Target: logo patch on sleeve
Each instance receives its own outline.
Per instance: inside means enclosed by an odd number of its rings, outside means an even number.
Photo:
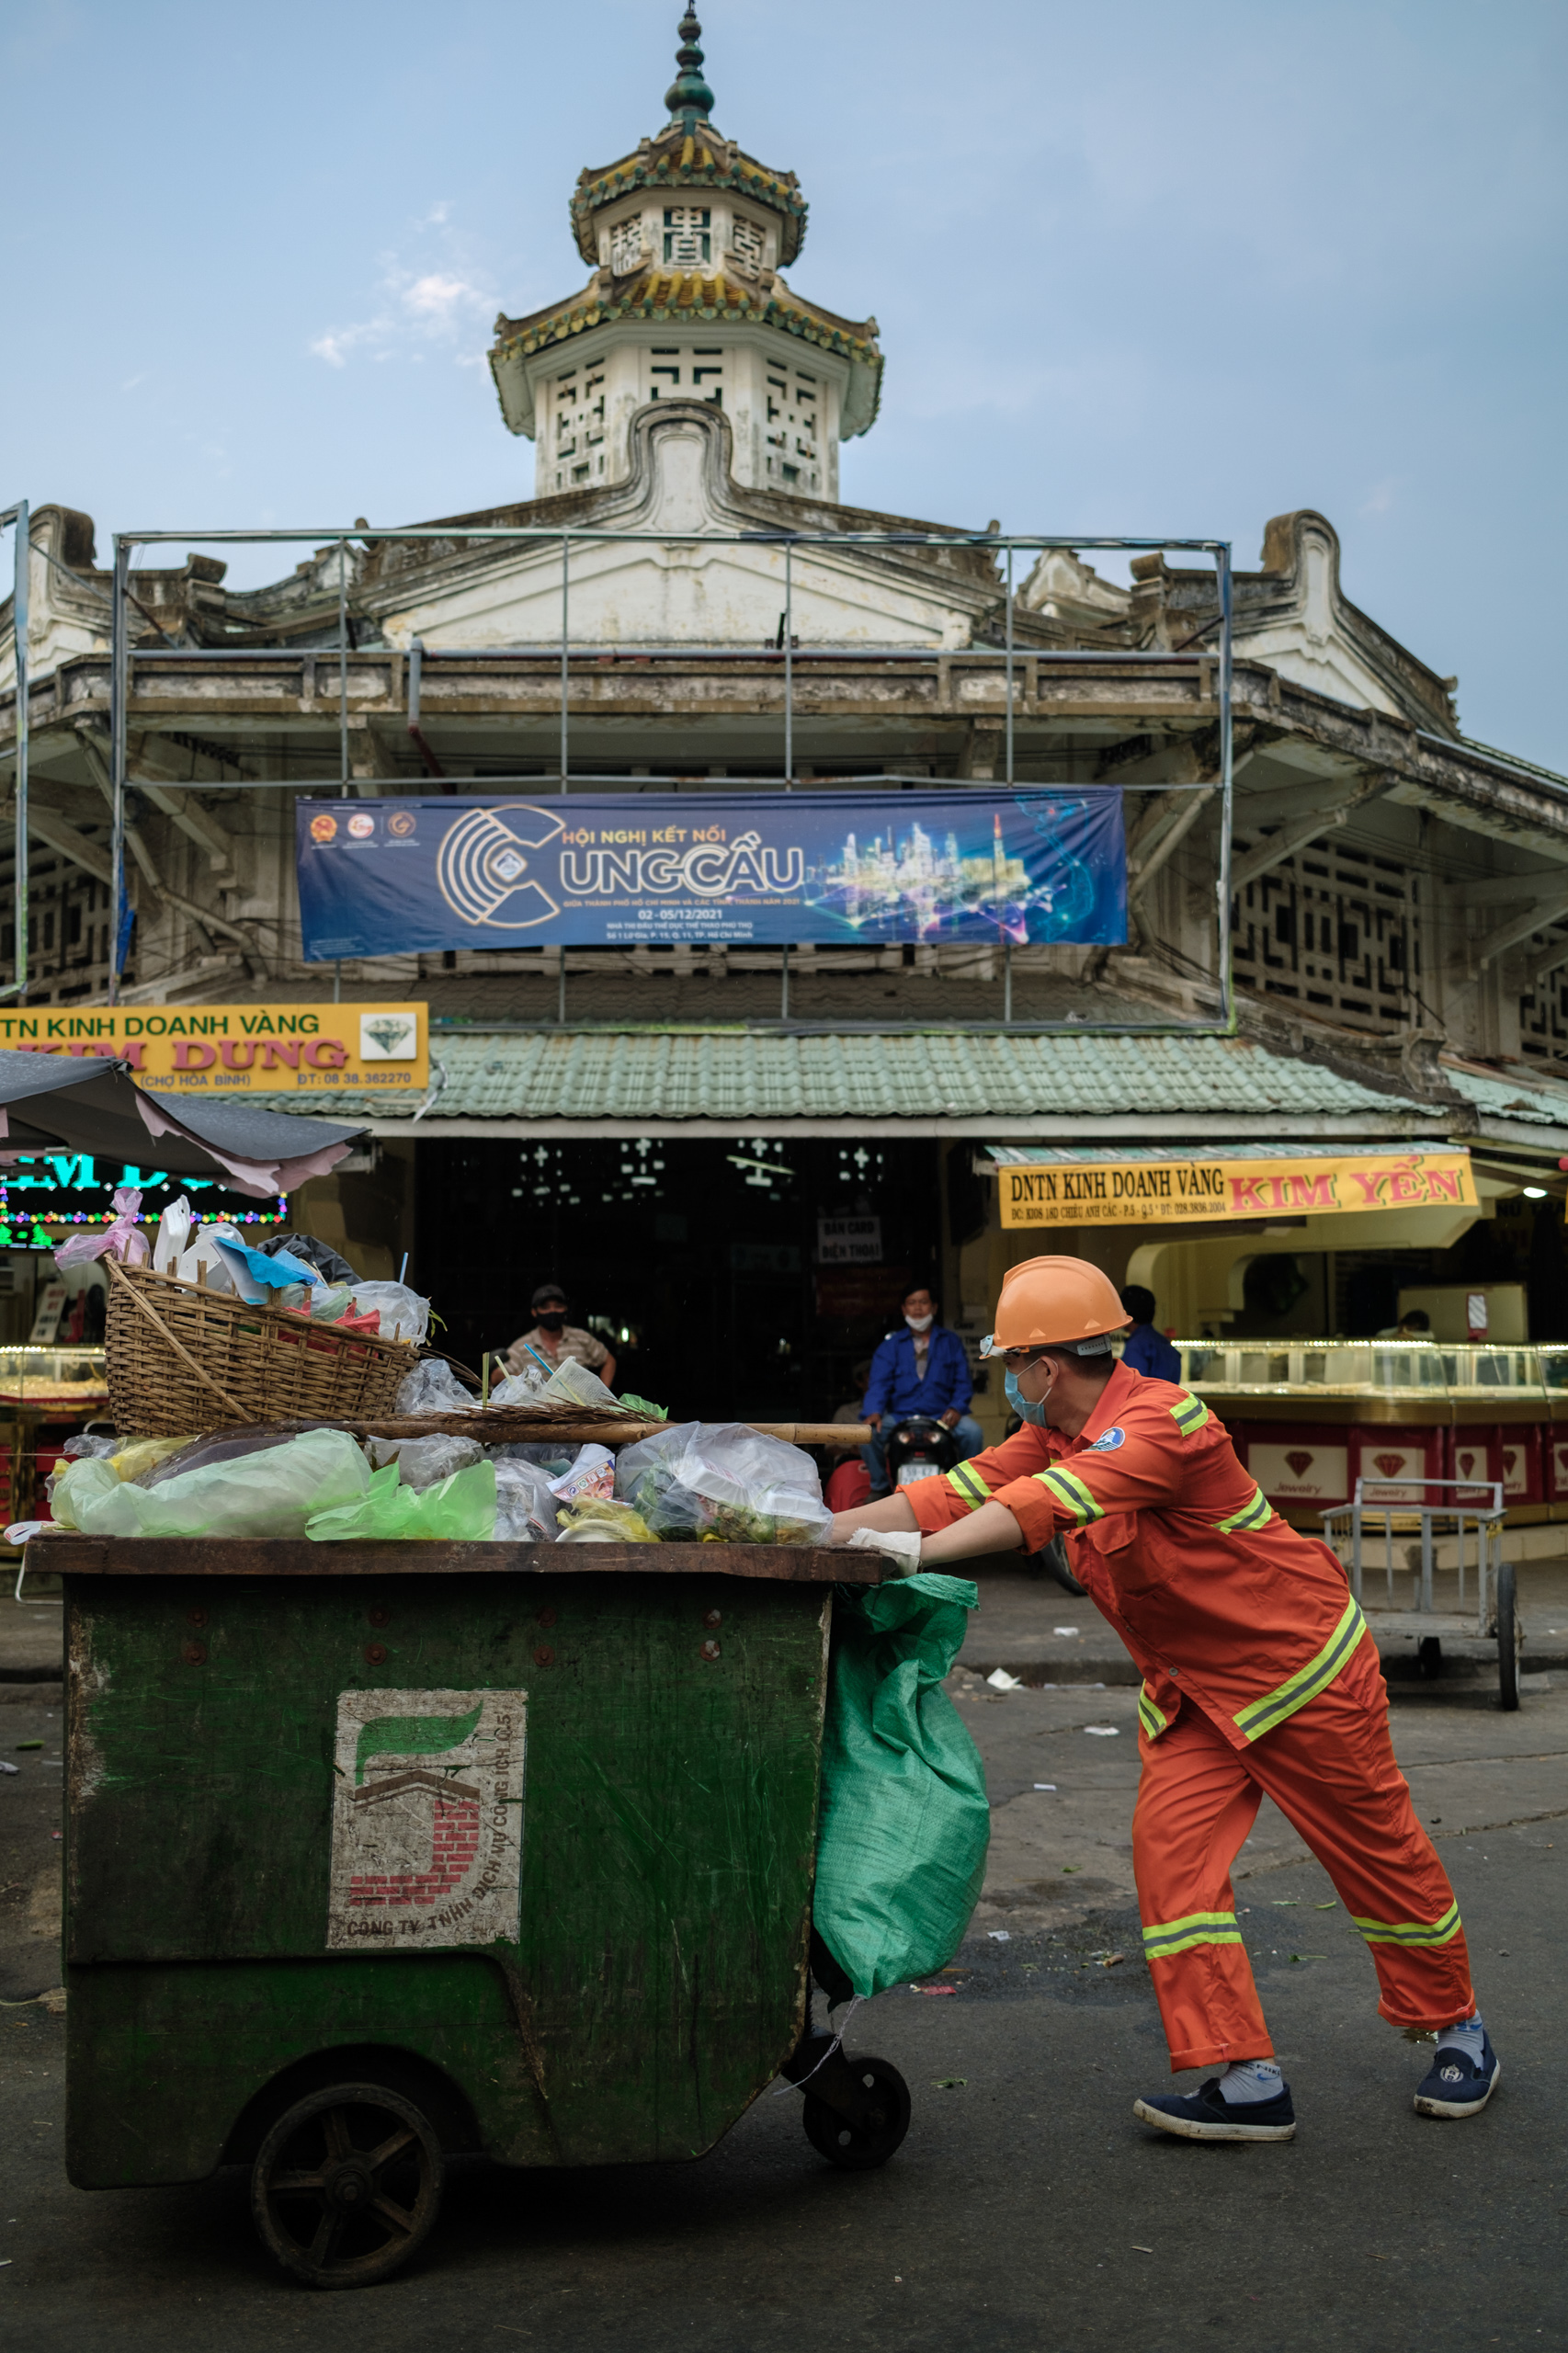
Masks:
[[[1102,1433],[1086,1450],[1093,1451],[1110,1451],[1119,1448],[1125,1443],[1125,1432],[1120,1427],[1114,1427]]]

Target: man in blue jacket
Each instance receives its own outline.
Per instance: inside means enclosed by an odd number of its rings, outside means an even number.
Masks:
[[[921,1285],[907,1294],[903,1302],[903,1325],[878,1345],[861,1411],[877,1434],[861,1451],[869,1472],[873,1496],[889,1492],[884,1428],[917,1413],[938,1420],[955,1435],[960,1461],[980,1451],[984,1442],[979,1424],[967,1413],[973,1389],[966,1352],[957,1335],[937,1324],[929,1290]]]

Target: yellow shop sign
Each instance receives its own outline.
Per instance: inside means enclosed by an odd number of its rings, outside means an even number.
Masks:
[[[342,1003],[309,1004],[282,1001],[236,1005],[137,1006],[110,1008],[0,1008],[0,1048],[61,1056],[119,1058],[130,1063],[137,1077],[156,1092],[263,1093],[379,1090],[424,1091],[428,1086],[427,1007],[423,1004]]]
[[[1012,1228],[1224,1221],[1285,1215],[1345,1213],[1479,1205],[1468,1153],[1464,1151],[1261,1159],[1187,1158],[1001,1165],[998,1168],[1002,1224]]]

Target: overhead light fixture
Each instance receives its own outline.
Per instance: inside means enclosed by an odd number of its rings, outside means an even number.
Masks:
[[[1525,1198],[1535,1199],[1547,1198],[1547,1188],[1536,1186],[1527,1186],[1522,1188]]]

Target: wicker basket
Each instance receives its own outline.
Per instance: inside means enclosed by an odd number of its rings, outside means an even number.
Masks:
[[[105,1258],[109,1279],[106,1341],[110,1411],[120,1432],[147,1436],[197,1434],[222,1427],[316,1418],[360,1419],[387,1413],[419,1356],[415,1346],[351,1334],[269,1308],[247,1305],[232,1292],[214,1292],[141,1267],[126,1267],[111,1256]]]

